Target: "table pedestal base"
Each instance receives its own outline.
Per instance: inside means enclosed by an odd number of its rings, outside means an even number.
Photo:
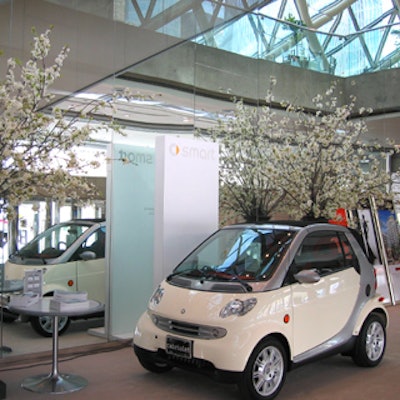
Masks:
[[[42,374],[33,377],[27,378],[22,382],[21,386],[25,389],[33,392],[44,393],[60,394],[64,393],[68,393],[80,390],[86,386],[88,382],[85,378],[76,375],[68,374],[61,374],[57,375],[51,374]]]
[[[10,307],[10,311],[14,312],[18,314],[34,316],[39,317],[44,316],[48,316],[52,317],[52,369],[50,374],[43,374],[24,379],[21,385],[22,388],[34,392],[42,393],[59,394],[77,391],[87,386],[88,382],[85,378],[76,375],[68,374],[60,374],[58,371],[58,339],[59,317],[70,316],[76,316],[93,313],[98,311],[102,311],[104,308],[98,301],[90,300],[88,307],[83,310],[79,309],[67,312],[59,311],[55,311],[50,308],[50,304],[51,298],[47,297],[43,297],[36,303],[28,307]]]
[[[11,353],[12,351],[12,349],[10,347],[6,346],[2,346],[0,347],[0,351],[1,355],[3,353]]]

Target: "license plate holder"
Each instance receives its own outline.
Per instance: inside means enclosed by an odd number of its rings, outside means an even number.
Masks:
[[[166,336],[166,353],[170,355],[176,356],[181,358],[190,359],[193,357],[193,341],[179,338],[171,336]]]

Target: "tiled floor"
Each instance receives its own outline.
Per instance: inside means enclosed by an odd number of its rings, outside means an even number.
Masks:
[[[84,376],[88,381],[88,386],[79,391],[57,396],[57,398],[80,400],[103,399],[128,400],[163,400],[167,399],[181,400],[185,399],[196,400],[241,400],[236,386],[216,383],[205,377],[174,369],[170,373],[157,375],[146,372],[138,363],[128,342],[124,343],[86,345],[82,354],[78,351],[60,356],[59,370],[62,374],[66,372]],[[355,366],[349,358],[336,356],[298,368],[288,374],[286,383],[278,397],[279,400],[394,400],[399,398],[400,388],[400,306],[388,307],[391,320],[388,330],[388,342],[385,358],[378,368],[365,369]],[[49,395],[30,392],[21,388],[20,383],[24,378],[38,374],[51,372],[51,357],[40,357],[38,352],[38,357],[28,358],[21,356],[8,357],[2,360],[0,371],[0,377],[7,385],[7,400],[40,399],[55,399],[54,395]],[[18,362],[12,363],[13,359]]]

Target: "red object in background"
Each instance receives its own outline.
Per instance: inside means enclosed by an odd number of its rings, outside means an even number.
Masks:
[[[345,226],[348,226],[346,212],[346,210],[341,208],[336,211],[336,216],[335,218],[328,221],[329,223],[334,224]]]

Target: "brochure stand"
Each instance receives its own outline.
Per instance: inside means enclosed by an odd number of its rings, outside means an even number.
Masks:
[[[38,270],[32,269],[34,270],[26,270],[25,272],[24,283],[24,294],[31,293],[38,294],[41,298],[43,294],[43,270]]]

